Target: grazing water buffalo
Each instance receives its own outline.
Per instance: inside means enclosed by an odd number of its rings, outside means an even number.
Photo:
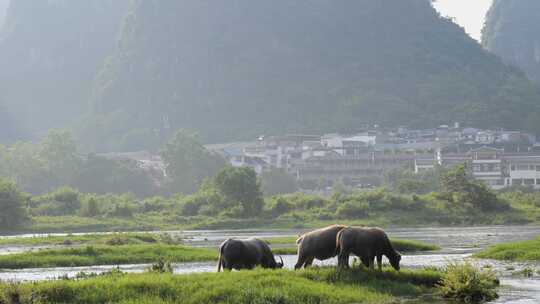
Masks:
[[[230,270],[234,269],[238,270],[245,269],[252,269],[257,266],[261,266],[264,268],[281,268],[284,266],[283,261],[280,256],[281,262],[276,262],[273,254],[267,243],[259,239],[252,238],[247,240],[242,240],[228,239],[222,243],[219,249],[218,272],[220,272],[221,268]]]
[[[319,260],[323,260],[335,257],[338,253],[336,249],[336,237],[339,231],[345,228],[345,226],[339,225],[333,225],[328,227],[319,229],[305,234],[299,237],[297,241],[298,247],[298,260],[294,268],[297,269],[310,266],[315,258]]]
[[[384,231],[378,228],[367,228],[347,227],[339,232],[336,239],[337,245],[339,251],[338,266],[341,267],[349,267],[349,256],[351,253],[359,257],[364,265],[372,269],[374,268],[374,258],[376,257],[379,270],[382,270],[382,256],[385,255],[389,260],[393,268],[399,271],[401,256],[397,251],[395,251],[388,237]]]

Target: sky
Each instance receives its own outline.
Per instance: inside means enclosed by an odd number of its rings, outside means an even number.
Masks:
[[[480,41],[481,35],[481,31],[483,27],[486,14],[493,0],[436,0],[434,7],[444,16],[455,18],[455,22],[464,27],[466,32],[474,38]]]

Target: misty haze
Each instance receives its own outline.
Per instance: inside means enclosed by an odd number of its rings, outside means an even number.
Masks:
[[[274,303],[278,304],[405,303],[476,303],[540,304],[540,1],[532,0],[303,0],[227,0],[0,0],[0,304],[41,303]]]

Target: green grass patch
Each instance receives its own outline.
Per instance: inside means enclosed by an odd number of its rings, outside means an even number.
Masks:
[[[261,270],[219,273],[192,274],[188,275],[154,274],[117,274],[76,281],[69,280],[22,284],[0,285],[0,298],[7,302],[15,297],[19,303],[31,303],[32,299],[40,299],[40,303],[160,303],[211,304],[232,303],[236,304],[261,303],[282,303],[286,304],[307,303],[332,304],[349,303],[397,303],[401,297],[417,297],[429,291],[442,278],[440,273],[426,270],[398,272],[386,269],[381,273],[353,270],[339,271],[334,268],[322,268],[299,271],[279,270]]]
[[[0,269],[44,268],[51,267],[67,267],[101,265],[115,265],[130,264],[151,263],[163,259],[174,263],[204,261],[213,260],[217,260],[217,251],[208,249],[158,243],[156,244],[135,244],[114,246],[108,245],[100,245],[58,249],[49,249],[32,252],[0,256]]]
[[[500,244],[492,246],[480,252],[475,254],[475,257],[480,258],[484,258],[500,260],[515,261],[540,261],[540,237],[532,240],[516,242]]]
[[[25,237],[18,237],[0,238],[0,245],[24,245],[28,246],[51,245],[113,245],[139,244],[165,242],[168,243],[180,243],[182,240],[174,240],[167,234],[135,233],[114,233],[112,234],[96,234],[74,235],[72,234],[64,236],[47,236]]]

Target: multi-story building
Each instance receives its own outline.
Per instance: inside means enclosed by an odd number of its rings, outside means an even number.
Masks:
[[[488,147],[482,147],[463,153],[438,153],[433,159],[415,159],[415,172],[419,172],[431,169],[438,165],[445,167],[452,167],[461,164],[465,164],[474,178],[483,182],[493,189],[500,189],[511,186],[528,186],[540,189],[540,153],[505,153],[504,149]]]

